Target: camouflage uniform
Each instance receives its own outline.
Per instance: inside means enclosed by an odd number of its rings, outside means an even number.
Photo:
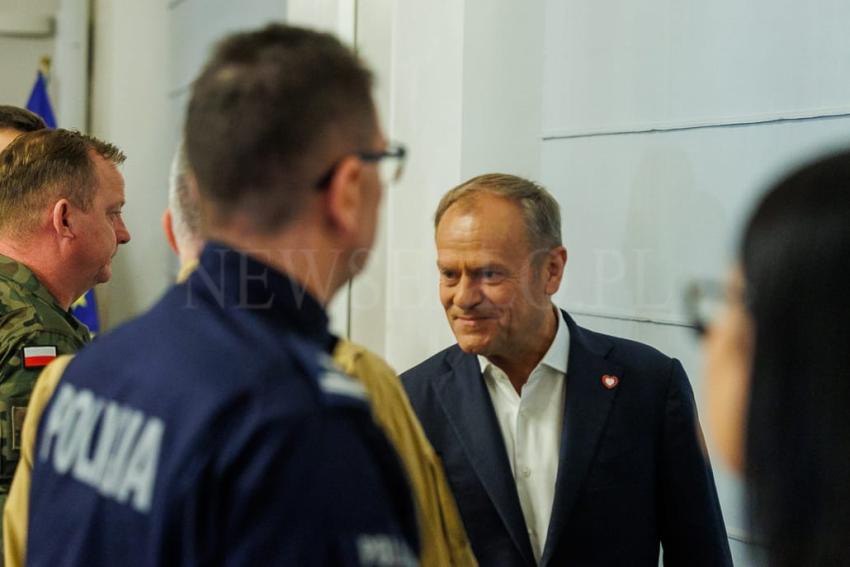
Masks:
[[[68,311],[62,309],[50,293],[27,267],[7,257],[0,255],[0,511],[4,504],[19,456],[21,428],[27,405],[36,379],[43,367],[49,362],[50,356],[30,357],[25,365],[25,348],[32,352],[31,347],[54,347],[40,350],[50,352],[55,356],[76,352],[90,340],[88,328]]]

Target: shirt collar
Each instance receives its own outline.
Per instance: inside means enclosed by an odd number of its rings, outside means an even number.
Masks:
[[[206,297],[227,309],[241,309],[250,310],[268,318],[272,324],[295,332],[321,344],[328,352],[334,348],[336,340],[328,329],[328,317],[323,307],[299,282],[267,265],[246,253],[214,241],[206,245],[200,257],[198,266],[188,279],[188,284],[193,292]]]
[[[558,326],[555,337],[547,352],[542,359],[540,364],[548,366],[564,375],[567,373],[569,350],[570,336],[569,329],[560,310],[556,308],[556,319]]]
[[[24,264],[6,256],[0,255],[0,278],[8,279],[14,282],[24,289],[32,293],[47,303],[54,306],[58,310],[63,313],[70,313],[70,310],[66,310],[61,307],[56,299],[38,279],[32,271]]]
[[[556,321],[557,327],[556,334],[549,348],[544,356],[538,364],[538,366],[545,365],[564,375],[567,373],[569,352],[570,334],[568,326],[560,309],[555,308],[557,316]],[[490,362],[485,356],[478,355],[478,360],[481,371],[483,375]]]

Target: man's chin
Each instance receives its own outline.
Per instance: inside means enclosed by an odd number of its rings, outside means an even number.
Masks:
[[[97,284],[102,284],[107,282],[112,278],[112,273],[111,266],[108,266],[101,269],[96,275],[94,283]]]
[[[483,340],[479,337],[460,337],[456,336],[457,343],[463,352],[469,354],[482,355],[486,355],[488,350],[489,342],[488,340]]]

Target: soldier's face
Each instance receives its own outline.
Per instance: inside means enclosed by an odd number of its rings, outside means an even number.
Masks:
[[[99,156],[93,156],[97,186],[92,206],[89,210],[82,213],[82,221],[79,232],[79,243],[81,271],[90,275],[91,285],[108,281],[112,277],[111,263],[119,245],[129,242],[130,235],[122,217],[122,209],[125,201],[123,177],[114,165]]]

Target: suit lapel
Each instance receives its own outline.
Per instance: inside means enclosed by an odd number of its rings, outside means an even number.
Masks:
[[[621,377],[621,369],[604,358],[613,346],[603,339],[588,336],[567,314],[563,313],[570,332],[570,347],[565,398],[563,427],[560,448],[560,461],[556,482],[554,502],[544,551],[541,560],[541,565],[546,565],[563,536],[562,532],[569,519],[571,512],[589,469],[610,410],[619,388],[607,389],[602,385],[602,376],[607,374]]]
[[[499,514],[512,539],[529,565],[534,563],[525,523],[501,432],[476,357],[467,355],[458,349],[447,359],[453,370],[437,378],[435,384],[438,397],[452,428],[472,466]]]

